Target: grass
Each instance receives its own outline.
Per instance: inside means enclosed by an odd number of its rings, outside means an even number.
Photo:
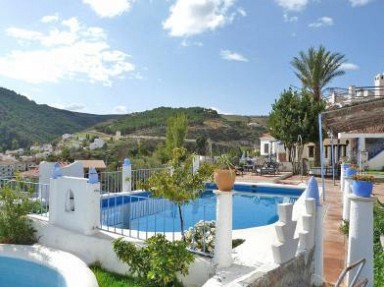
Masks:
[[[137,279],[135,279],[132,277],[109,272],[101,268],[100,265],[96,264],[89,267],[91,268],[91,269],[94,273],[99,285],[99,287],[146,287],[143,285],[139,283]]]

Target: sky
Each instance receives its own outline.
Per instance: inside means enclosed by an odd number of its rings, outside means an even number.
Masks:
[[[268,115],[272,105],[284,89],[301,86],[290,63],[299,52],[323,45],[330,51],[344,54],[347,60],[342,67],[346,74],[332,81],[327,87],[371,86],[375,75],[384,71],[384,0],[36,0],[0,0],[0,86],[14,91],[38,103],[78,112],[98,114],[124,114],[149,110],[160,106],[175,107],[196,107],[215,108],[219,113],[246,115]]]

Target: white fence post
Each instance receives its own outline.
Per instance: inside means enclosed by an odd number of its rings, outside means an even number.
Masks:
[[[215,191],[217,200],[216,215],[216,235],[215,239],[214,260],[215,264],[220,268],[225,267],[229,267],[232,263],[232,208],[232,200],[233,192],[221,191]]]

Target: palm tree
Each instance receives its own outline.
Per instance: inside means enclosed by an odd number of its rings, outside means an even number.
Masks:
[[[298,57],[294,57],[290,64],[295,68],[295,73],[302,83],[303,87],[311,92],[318,102],[321,98],[321,90],[334,78],[342,75],[346,72],[339,69],[342,64],[346,62],[345,55],[338,53],[332,53],[326,50],[324,46],[321,45],[317,51],[314,47],[309,48],[308,53],[301,51]]]
[[[321,93],[324,87],[335,77],[343,75],[345,71],[339,69],[342,64],[346,62],[345,55],[337,53],[328,52],[324,46],[320,45],[318,50],[312,47],[310,47],[307,53],[301,51],[298,57],[294,57],[291,64],[295,70],[295,74],[301,81],[304,89],[309,91],[313,96],[316,101],[321,101]],[[315,164],[319,166],[320,160],[320,145],[321,139],[316,143],[315,154]]]

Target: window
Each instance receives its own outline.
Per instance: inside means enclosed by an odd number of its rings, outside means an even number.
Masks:
[[[342,156],[345,157],[347,153],[346,152],[346,146],[342,146]]]
[[[66,194],[65,211],[67,212],[71,212],[75,211],[74,194],[72,190],[68,190]]]
[[[264,145],[264,154],[269,154],[269,145],[270,144],[266,143]]]
[[[314,156],[314,146],[309,146],[308,149],[308,156],[309,158],[313,158]]]

